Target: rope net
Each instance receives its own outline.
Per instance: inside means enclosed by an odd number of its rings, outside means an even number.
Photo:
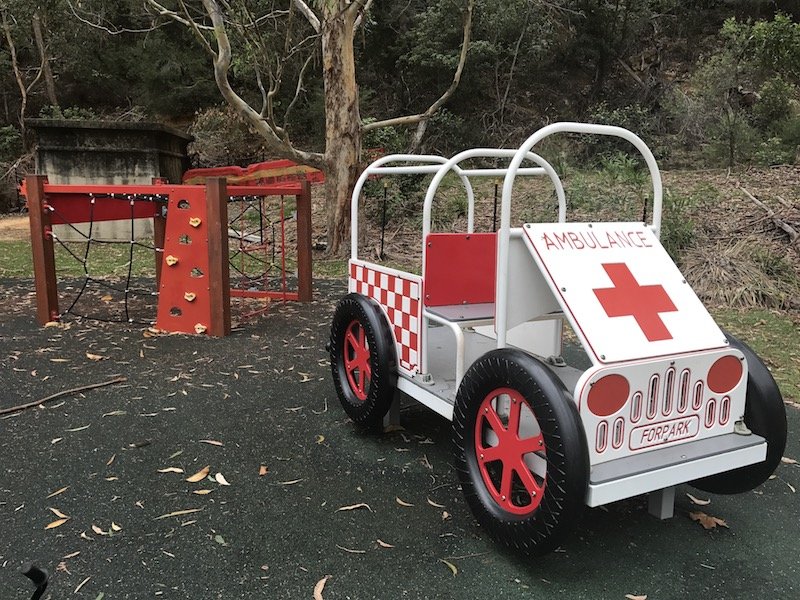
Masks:
[[[54,229],[52,233],[53,240],[65,254],[78,262],[84,274],[66,309],[59,314],[60,319],[70,316],[102,322],[153,325],[155,320],[141,316],[146,313],[154,314],[154,306],[159,293],[155,289],[155,263],[154,254],[163,252],[163,248],[156,248],[151,240],[136,239],[134,208],[136,202],[156,202],[166,205],[167,197],[156,195],[89,194],[89,217],[86,222],[88,230],[81,230],[52,204],[48,204],[47,209],[57,217],[73,235],[60,237]],[[121,240],[96,237],[95,209],[98,201],[126,202],[130,205],[129,238]],[[148,273],[141,267],[134,268],[135,261],[142,260],[143,251],[147,251],[152,267]],[[121,270],[123,275],[109,274],[110,260],[126,259],[125,263],[115,265],[114,272]],[[121,307],[114,311],[115,298],[121,302]],[[95,263],[106,273],[94,272]],[[106,307],[105,312],[98,311],[98,307]],[[66,289],[75,289],[72,285]],[[119,247],[122,251],[115,251]]]

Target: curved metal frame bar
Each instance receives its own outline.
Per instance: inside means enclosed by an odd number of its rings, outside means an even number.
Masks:
[[[517,175],[521,170],[520,165],[529,153],[530,149],[546,137],[555,133],[570,133],[600,135],[618,137],[631,143],[640,152],[648,167],[653,185],[653,221],[650,226],[659,238],[660,233],[663,193],[661,177],[655,158],[647,145],[637,135],[621,127],[571,122],[562,122],[549,125],[537,131],[526,140],[516,152],[509,166],[504,180],[501,207],[501,223],[498,240],[497,266],[496,313],[497,347],[502,348],[506,346],[507,328],[508,274],[510,224],[510,205],[514,182]]]

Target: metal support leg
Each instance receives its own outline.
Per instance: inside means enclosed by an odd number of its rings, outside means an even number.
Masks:
[[[671,486],[663,489],[654,491],[648,494],[648,512],[655,517],[662,520],[673,517],[674,513],[675,487]]]
[[[383,422],[384,430],[387,431],[396,429],[401,427],[400,422],[400,394],[396,393],[388,412],[384,417]]]

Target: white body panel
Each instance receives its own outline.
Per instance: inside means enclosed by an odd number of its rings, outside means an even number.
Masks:
[[[527,224],[524,229],[534,251],[534,257],[562,305],[574,329],[595,361],[605,363],[639,360],[718,348],[728,346],[725,337],[650,229],[641,223],[571,223],[567,224]]]

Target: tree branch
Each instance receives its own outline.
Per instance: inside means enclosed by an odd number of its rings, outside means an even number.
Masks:
[[[83,23],[95,29],[98,29],[104,31],[110,35],[117,35],[125,33],[147,33],[156,29],[163,25],[158,25],[142,29],[115,28],[113,29],[99,23],[95,23],[81,16],[73,5],[71,0],[67,0],[67,4],[74,17]],[[155,6],[157,6],[166,11],[167,9],[150,0],[146,0]]]
[[[302,0],[293,0],[294,4],[306,18],[317,33],[321,33],[321,23],[318,17],[308,5]]]
[[[417,123],[418,126],[409,148],[409,152],[413,152],[418,147],[427,128],[428,121],[452,95],[460,83],[461,76],[466,62],[471,36],[472,19],[475,0],[468,0],[463,28],[463,36],[459,60],[453,80],[447,90],[423,113],[368,123],[362,126],[362,131],[366,132],[386,127],[412,125]]]
[[[226,29],[222,12],[216,0],[202,0],[213,25],[215,38],[217,43],[217,52],[214,58],[214,71],[216,83],[226,101],[251,124],[264,139],[269,150],[284,157],[321,169],[325,168],[325,162],[322,154],[302,151],[295,148],[284,138],[282,139],[271,125],[240,96],[233,89],[228,78],[232,57],[231,46]]]
[[[372,4],[373,0],[367,0],[364,4],[363,9],[359,13],[354,23],[354,29],[358,29],[362,22],[364,18],[368,13]]]

